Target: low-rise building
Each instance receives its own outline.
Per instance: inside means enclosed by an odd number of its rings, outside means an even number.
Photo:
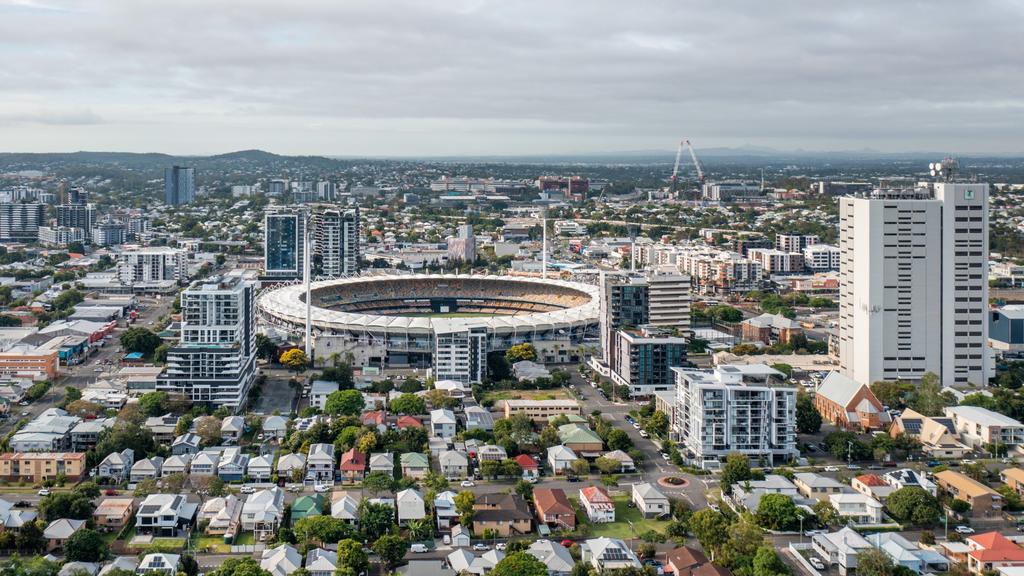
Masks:
[[[80,480],[86,472],[86,453],[19,453],[13,452],[0,454],[0,478],[7,481],[23,481],[33,483],[39,483],[55,479],[61,476],[72,482]]]
[[[975,517],[985,517],[998,516],[1001,512],[1003,505],[1003,500],[1000,494],[986,485],[958,472],[951,470],[946,470],[934,474],[935,481],[939,488],[945,491],[957,499],[967,502],[971,507],[971,515]]]
[[[908,487],[920,487],[934,496],[937,495],[937,486],[927,478],[924,474],[911,469],[900,469],[885,473],[882,477],[884,481],[891,485],[897,490]]]
[[[485,494],[478,496],[474,504],[473,521],[473,532],[477,534],[483,534],[485,530],[492,530],[500,537],[528,534],[532,531],[532,520],[533,516],[526,502],[520,496],[513,494]]]
[[[829,497],[829,501],[836,510],[840,517],[854,524],[868,525],[881,524],[884,518],[883,506],[880,502],[869,496],[862,494],[857,493],[853,494],[834,494]]]
[[[969,536],[964,540],[968,548],[965,560],[969,572],[976,575],[989,574],[1001,568],[1016,566],[1024,566],[1024,549],[998,532],[993,531]]]
[[[118,531],[129,523],[133,516],[135,510],[134,499],[129,497],[109,497],[102,500],[93,512],[93,519],[94,523],[98,529],[108,531]]]
[[[632,501],[645,518],[656,518],[665,516],[670,514],[671,508],[668,498],[652,484],[648,482],[633,484],[631,493]]]
[[[867,385],[858,383],[837,371],[829,373],[818,387],[814,396],[814,405],[822,418],[840,428],[848,430],[863,431],[877,430],[889,425],[892,421],[888,413]]]
[[[468,475],[468,459],[465,454],[454,450],[447,450],[438,455],[438,461],[441,475],[447,479],[452,480],[458,480],[465,479]]]
[[[537,400],[516,399],[499,401],[504,405],[500,407],[506,419],[516,415],[521,414],[525,415],[535,422],[543,423],[557,416],[567,414],[581,414],[581,407],[576,400],[563,399]]]
[[[959,435],[962,442],[973,448],[983,448],[987,445],[1011,447],[1024,443],[1024,424],[1014,419],[994,411],[975,406],[947,406],[944,414],[953,421],[953,427]]]
[[[641,564],[635,553],[621,540],[612,538],[600,537],[586,540],[580,544],[581,561],[589,564],[600,573],[617,569],[640,568]]]
[[[939,458],[963,458],[971,449],[958,439],[951,417],[927,417],[908,408],[894,419],[893,425],[889,429],[890,435],[894,437],[900,434],[906,434],[920,441],[922,451],[929,456]]]
[[[863,474],[853,478],[851,482],[851,486],[855,492],[877,500],[881,502],[885,502],[889,495],[897,489],[887,482],[881,477],[875,474]]]
[[[860,553],[873,548],[871,543],[850,527],[845,527],[836,532],[816,535],[812,537],[812,548],[824,561],[827,566],[838,566],[841,573],[848,573],[857,569],[857,558]]]
[[[151,494],[140,503],[136,515],[136,533],[164,537],[175,537],[182,533],[184,529],[192,524],[197,513],[198,505],[194,503],[190,503],[184,494]]]
[[[532,491],[538,522],[559,530],[571,531],[575,529],[576,521],[576,514],[563,489],[536,488]]]
[[[596,523],[606,523],[615,522],[615,505],[606,489],[596,486],[589,486],[579,490],[579,498],[580,504],[586,513],[591,522]]]
[[[797,488],[801,496],[811,499],[815,499],[821,501],[827,501],[830,495],[843,493],[849,490],[847,486],[832,478],[814,473],[794,473],[793,483]]]
[[[576,453],[569,447],[562,445],[548,447],[547,456],[548,464],[555,475],[564,474],[571,471],[572,463],[578,459]]]

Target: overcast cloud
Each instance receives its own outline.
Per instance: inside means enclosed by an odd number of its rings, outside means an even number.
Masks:
[[[690,137],[698,147],[757,145],[789,149],[1024,153],[1024,3],[1017,0],[982,2],[663,1],[365,0],[160,0],[0,0],[0,151],[124,150],[206,154],[253,148],[291,154],[366,155],[510,154],[671,149],[680,137]]]

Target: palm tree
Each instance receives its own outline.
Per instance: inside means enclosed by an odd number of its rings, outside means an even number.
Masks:
[[[419,520],[412,520],[407,523],[407,529],[409,534],[410,540],[423,540],[429,538],[432,534],[432,524],[425,519],[421,519]]]

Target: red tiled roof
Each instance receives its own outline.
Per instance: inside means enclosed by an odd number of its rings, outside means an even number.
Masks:
[[[574,511],[564,491],[560,489],[538,488],[533,491],[534,501],[538,510],[542,515],[546,513],[555,514],[574,514]]]
[[[608,493],[604,488],[596,486],[589,486],[581,490],[582,497],[592,504],[597,503],[613,503]]]
[[[377,410],[364,413],[361,418],[363,425],[382,425],[385,421],[385,413],[381,410]]]
[[[366,467],[366,455],[353,448],[342,454],[341,458],[340,469],[344,471],[363,471]]]
[[[400,429],[404,429],[410,427],[423,428],[422,422],[418,419],[414,417],[406,415],[401,415],[397,420],[396,426]]]
[[[967,553],[972,557],[982,562],[1001,561],[1024,561],[1024,550],[998,532],[994,531],[973,536],[968,539],[972,544],[980,548]]]
[[[522,469],[527,470],[532,470],[540,468],[537,463],[531,456],[524,454],[520,454],[513,460],[519,464]]]
[[[856,477],[856,480],[867,486],[882,487],[889,485],[881,478],[877,475],[873,474],[865,474]]]

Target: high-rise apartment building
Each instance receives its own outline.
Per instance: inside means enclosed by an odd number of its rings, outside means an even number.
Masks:
[[[815,235],[787,234],[777,234],[775,240],[775,249],[786,252],[802,252],[804,248],[820,243],[819,237]]]
[[[86,240],[90,240],[92,235],[92,231],[97,219],[97,211],[95,205],[78,203],[73,204],[67,203],[56,206],[57,228],[71,228],[81,230],[83,235]]]
[[[673,368],[676,378],[676,396],[670,435],[682,445],[680,451],[692,454],[692,466],[708,469],[720,468],[729,453],[738,452],[769,465],[788,461],[799,456],[795,426],[797,388],[785,383],[785,375],[768,365],[721,365],[712,370]]]
[[[330,181],[319,181],[316,185],[317,196],[320,201],[333,202],[337,199],[337,187],[335,183]]]
[[[0,242],[33,242],[38,239],[39,227],[46,224],[46,206],[41,203],[35,202],[33,203],[0,203]]]
[[[360,214],[358,207],[346,210],[328,209],[318,209],[313,218],[314,232],[314,253],[320,257],[322,273],[327,276],[340,277],[356,274],[359,268],[360,256]]]
[[[986,384],[989,373],[986,343],[988,240],[988,184],[943,182],[903,190],[880,189],[868,195],[840,199],[840,315],[837,347],[842,371],[857,382],[867,384],[882,380],[919,380],[927,371],[939,375],[943,384],[961,387]]]
[[[139,288],[154,287],[163,284],[175,284],[188,278],[187,257],[184,250],[167,247],[146,247],[123,251],[118,256],[117,270],[120,281],[125,285]]]
[[[618,349],[615,355],[618,359],[615,370],[611,371],[612,380],[615,384],[629,387],[631,397],[648,397],[657,392],[669,391],[675,389],[675,379],[671,368],[686,365],[688,341],[685,337],[674,336],[670,331],[647,325],[634,329],[623,329],[616,332],[613,345]]]
[[[195,168],[176,166],[165,168],[165,191],[164,200],[167,205],[182,205],[190,203],[194,199],[195,193]]]
[[[678,331],[680,335],[689,336],[691,332],[691,318],[692,286],[690,276],[679,272],[675,266],[657,266],[647,271],[645,277],[649,287],[648,291],[649,311],[649,324],[653,326],[668,330]]]
[[[181,293],[182,324],[179,344],[168,349],[166,367],[157,382],[157,390],[186,395],[194,402],[217,407],[223,406],[236,411],[244,406],[248,392],[255,378],[255,274],[248,270],[235,270],[221,276],[198,281]]]
[[[458,226],[457,236],[451,237],[447,239],[448,251],[448,257],[450,261],[468,262],[471,263],[476,260],[476,239],[474,234],[472,225],[466,224]]]
[[[306,213],[299,211],[268,212],[264,219],[264,230],[265,234],[264,249],[264,265],[265,275],[270,278],[289,279],[302,279],[304,267]]]

